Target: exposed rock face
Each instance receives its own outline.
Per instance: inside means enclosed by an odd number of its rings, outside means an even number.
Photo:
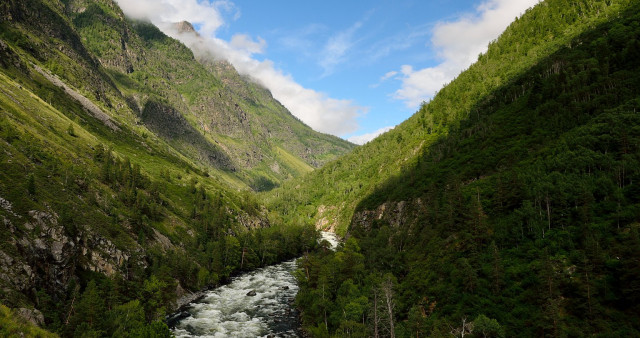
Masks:
[[[0,250],[0,284],[4,287],[27,294],[34,292],[36,288],[44,287],[55,293],[65,291],[71,279],[75,278],[76,269],[80,268],[102,273],[108,276],[112,275],[129,260],[132,254],[119,248],[113,243],[95,232],[80,229],[76,237],[71,237],[63,225],[58,223],[58,216],[53,212],[49,211],[31,210],[28,214],[28,218],[22,227],[16,226],[7,218],[2,219],[3,226],[10,232],[11,236],[7,241],[15,246],[15,251]],[[145,264],[142,259],[138,264]],[[33,315],[36,320],[39,316]]]
[[[36,309],[18,308],[20,309],[16,309],[16,313],[21,317],[27,321],[28,321],[38,326],[40,326],[44,325],[44,317],[42,313],[38,310]]]
[[[324,205],[320,205],[317,210],[317,220],[315,225],[316,229],[334,232],[336,227],[337,227],[338,221],[336,214],[337,206],[332,206],[328,207]]]
[[[103,111],[90,100],[81,94],[70,87],[57,77],[52,75],[38,66],[34,64],[33,66],[35,70],[48,79],[52,83],[57,86],[62,88],[68,95],[72,97],[76,100],[94,117],[102,122],[114,131],[120,130],[118,124],[107,114]]]
[[[245,213],[242,213],[238,215],[238,219],[239,223],[243,225],[245,228],[250,229],[262,228],[269,227],[269,223],[266,219],[266,215],[262,215],[262,217],[256,217],[249,215]]]
[[[89,235],[80,242],[81,246],[82,254],[87,259],[83,267],[92,271],[104,273],[108,276],[112,276],[117,271],[119,266],[121,266],[128,261],[130,254],[127,253],[119,249],[110,241],[94,233]]]
[[[416,219],[415,214],[421,212],[423,207],[421,199],[415,199],[417,200],[406,201],[386,202],[380,205],[374,210],[365,210],[355,213],[352,219],[352,226],[358,227],[369,231],[375,221],[382,221],[388,224],[392,227],[411,226],[410,222]]]
[[[197,35],[199,35],[198,34],[191,23],[187,21],[180,21],[182,22],[175,23],[174,26],[176,30],[180,33],[193,33]]]
[[[174,247],[169,239],[154,228],[153,230],[154,234],[154,238],[156,242],[160,245],[165,252],[170,249]]]
[[[55,213],[36,210],[32,210],[28,213],[29,219],[24,225],[25,231],[16,230],[17,246],[22,255],[35,273],[35,279],[29,280],[37,285],[47,285],[53,289],[64,290],[70,279],[74,274],[76,265],[75,261],[78,251],[76,242],[65,233],[64,227],[58,224],[58,217]]]
[[[4,209],[5,211],[11,215],[16,216],[18,216],[13,212],[12,208],[12,204],[9,201],[4,199],[5,198],[0,197],[0,208]]]
[[[31,267],[23,261],[13,258],[5,252],[0,251],[0,282],[3,284],[7,284],[19,291],[29,291],[34,282],[35,276]]]

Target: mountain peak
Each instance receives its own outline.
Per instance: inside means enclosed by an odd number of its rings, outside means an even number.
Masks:
[[[193,33],[198,34],[195,29],[193,25],[190,22],[186,21],[182,21],[180,22],[174,23],[174,26],[179,33]]]

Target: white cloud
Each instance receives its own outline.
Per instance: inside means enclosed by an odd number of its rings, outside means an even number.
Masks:
[[[464,16],[455,21],[440,23],[434,29],[431,42],[442,62],[436,66],[417,70],[408,65],[402,66],[401,72],[403,76],[401,88],[394,93],[394,98],[402,100],[410,107],[415,108],[422,102],[434,96],[436,92],[474,62],[480,53],[486,52],[489,42],[497,38],[512,21],[517,16],[521,14],[528,8],[536,4],[541,0],[488,0],[479,5],[476,9],[476,13]]]
[[[355,105],[353,101],[330,98],[326,94],[305,88],[293,80],[291,76],[274,67],[273,62],[269,60],[259,61],[251,57],[251,50],[234,48],[229,42],[216,38],[197,37],[193,34],[180,34],[168,28],[169,34],[179,39],[192,48],[196,54],[208,56],[229,61],[242,74],[248,75],[271,91],[274,97],[292,112],[295,116],[314,129],[318,131],[335,135],[342,135],[352,132],[358,128],[356,118],[360,115],[366,113],[366,108]]]
[[[378,136],[394,128],[394,126],[389,126],[377,130],[371,133],[349,137],[348,140],[349,141],[356,144],[362,145],[372,140]]]
[[[206,1],[190,0],[117,0],[125,14],[137,18],[149,20],[161,29],[164,33],[180,40],[201,56],[207,55],[230,62],[241,74],[247,75],[270,90],[274,97],[302,121],[317,131],[339,136],[354,132],[358,127],[356,118],[360,115],[366,113],[366,108],[356,105],[353,101],[349,100],[331,98],[324,93],[305,88],[299,84],[289,75],[276,68],[271,60],[258,61],[251,56],[263,53],[267,43],[259,37],[257,41],[246,35],[238,34],[233,36],[230,42],[215,37],[216,30],[225,24],[220,10],[231,11],[236,10],[235,16],[239,13],[230,1],[219,1],[212,3]],[[199,26],[201,36],[187,33],[181,34],[174,29],[173,23],[185,20]]]
[[[335,66],[345,61],[345,54],[354,46],[353,37],[354,33],[362,26],[362,22],[357,22],[348,29],[333,36],[328,40],[321,54],[321,57],[319,63],[324,70],[323,76],[331,74]]]
[[[227,1],[219,1],[212,3],[193,0],[116,0],[126,15],[138,19],[145,19],[150,21],[157,25],[165,26],[170,23],[178,22],[186,20],[194,24],[200,25],[200,30],[202,34],[211,35],[215,33],[217,29],[224,25],[224,20],[219,9],[233,10],[233,4]]]
[[[251,40],[253,39],[247,35],[243,34],[237,34],[232,37],[230,44],[230,47],[239,51],[245,53],[249,55],[256,54],[262,54],[266,46],[266,42],[263,38],[258,38],[258,41]]]
[[[390,71],[381,77],[380,78],[378,82],[369,86],[369,87],[373,88],[377,88],[378,87],[384,82],[393,77],[397,75],[399,73],[396,71]]]
[[[385,74],[385,75],[380,78],[380,82],[383,82],[394,76],[398,74],[398,72],[396,71],[390,71]]]

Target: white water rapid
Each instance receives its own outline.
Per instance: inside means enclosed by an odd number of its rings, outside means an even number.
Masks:
[[[301,337],[298,313],[293,303],[298,290],[295,279],[292,273],[296,268],[295,259],[283,263],[259,269],[249,273],[233,278],[231,283],[217,288],[206,293],[204,297],[188,305],[179,316],[184,318],[178,320],[172,329],[176,337]],[[322,238],[330,242],[333,249],[337,246],[338,240],[334,233],[322,232]]]
[[[321,233],[321,240],[327,240],[331,245],[331,249],[335,251],[336,248],[339,243],[339,240],[335,233],[323,231]]]

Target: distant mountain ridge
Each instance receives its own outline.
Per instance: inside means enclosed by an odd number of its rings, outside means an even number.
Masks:
[[[184,121],[175,127],[185,129],[172,131],[173,137],[164,140],[203,167],[211,166],[231,172],[236,185],[247,185],[256,190],[268,189],[281,183],[285,178],[297,176],[350,150],[353,145],[336,137],[315,132],[295,118],[262,87],[242,77],[225,61],[196,60],[192,52],[179,42],[165,35],[150,23],[128,20],[114,2],[106,0],[96,1],[78,1],[50,2],[69,28],[77,33],[78,40],[69,45],[71,53],[80,55],[95,68],[99,62],[101,69],[82,79],[66,78],[76,88],[87,87],[82,81],[100,74],[90,86],[102,81],[101,88],[112,87],[102,94],[98,88],[96,98],[109,105],[113,99],[118,101],[116,117],[131,123],[149,124],[141,116],[162,101],[168,112],[174,110],[184,117]],[[220,162],[205,154],[215,148],[227,159]],[[176,23],[185,33],[197,34],[189,22]],[[64,79],[70,73],[62,70],[59,65],[49,70]],[[54,30],[55,21],[49,26],[33,31],[35,35]],[[8,12],[16,22],[29,11],[11,13],[11,8]],[[167,132],[158,129],[164,123],[150,123],[156,132],[166,136]],[[196,135],[192,133],[202,134],[196,138],[192,136],[182,139],[179,135]],[[73,39],[74,33],[63,33]],[[22,21],[27,29],[32,24]]]

